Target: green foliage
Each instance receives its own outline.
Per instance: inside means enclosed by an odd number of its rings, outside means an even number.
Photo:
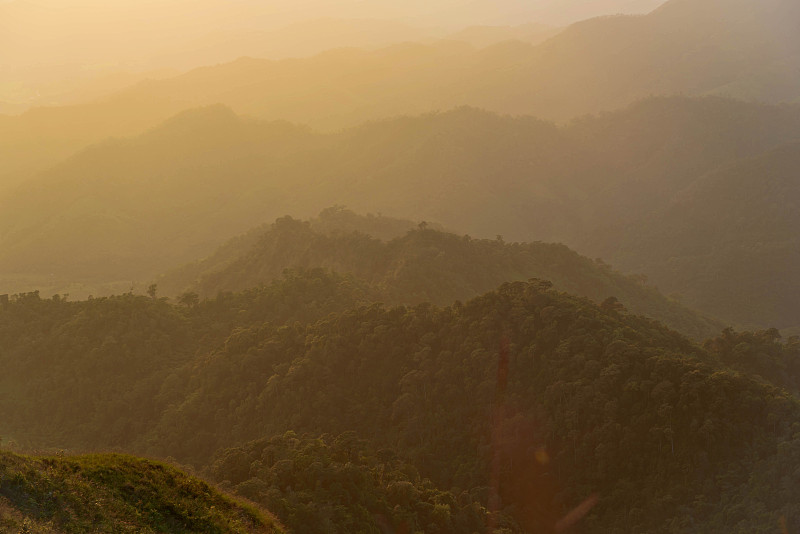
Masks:
[[[800,519],[794,474],[782,473],[781,464],[795,457],[800,410],[796,397],[768,382],[780,367],[765,363],[756,377],[717,340],[704,350],[650,319],[629,315],[612,299],[603,307],[557,292],[541,280],[510,283],[465,303],[441,309],[428,303],[388,308],[373,303],[367,288],[352,278],[316,270],[286,273],[284,279],[243,293],[222,294],[191,307],[133,295],[79,302],[19,295],[0,314],[2,374],[0,378],[0,431],[17,442],[66,447],[113,447],[208,467],[214,460],[213,477],[278,508],[287,522],[312,523],[324,531],[334,524],[377,525],[374,513],[383,509],[386,520],[429,521],[456,521],[470,502],[489,508],[496,490],[503,516],[515,518],[502,528],[547,532],[566,514],[594,493],[600,499],[582,523],[589,533],[613,530],[688,532],[730,530],[770,533],[782,515],[793,529]],[[328,495],[297,489],[315,478],[299,457],[318,454],[332,474],[352,481],[359,506],[339,514],[348,493]],[[420,499],[387,511],[382,505],[395,497],[379,477],[382,450],[393,450]],[[775,336],[768,333],[737,334],[732,354],[778,353]],[[336,459],[341,443],[283,436],[289,429],[308,436],[341,436],[353,430],[367,444],[353,442],[360,453],[349,460]],[[498,390],[498,354],[508,344],[507,385]],[[254,466],[249,455],[273,446],[284,455]],[[788,343],[778,361],[788,362],[796,347]],[[769,487],[769,474],[780,473],[781,486]],[[425,488],[451,496],[429,500]],[[417,230],[415,238],[437,237],[432,230]],[[745,341],[754,346],[753,351],[735,349]]]
[[[791,392],[796,396],[800,396],[800,338],[794,336],[783,342],[777,329],[753,332],[736,332],[729,328],[723,331],[721,335],[705,342],[704,347],[726,365],[745,374],[759,376],[766,380]]]
[[[368,299],[368,292],[350,278],[315,270],[303,273],[286,272],[283,280],[239,294],[222,294],[191,307],[173,306],[164,301],[130,294],[72,302],[61,299],[41,299],[37,293],[16,295],[6,308],[0,308],[0,366],[5,370],[0,376],[0,410],[5,427],[28,427],[26,443],[40,447],[56,446],[89,447],[102,443],[103,447],[123,448],[142,437],[148,425],[175,400],[197,355],[209,350],[240,331],[258,327],[267,320],[276,323],[313,322],[333,312],[356,306]]]
[[[0,527],[5,531],[28,532],[108,532],[185,533],[198,532],[221,533],[283,533],[272,518],[252,506],[243,504],[222,494],[202,481],[161,463],[118,455],[98,455],[75,457],[29,457],[0,452]]]
[[[52,299],[44,300],[33,293],[19,296],[4,310],[0,311],[1,364],[5,371],[0,378],[0,392],[4,393],[3,416],[6,425],[26,425],[35,419],[42,429],[51,429],[46,435],[31,438],[40,446],[68,442],[101,440],[107,446],[118,447],[143,434],[147,416],[154,417],[159,411],[161,381],[191,356],[193,342],[189,325],[179,311],[163,301],[129,295],[76,302]],[[139,415],[131,418],[119,417],[134,411]]]
[[[224,485],[230,485],[237,493],[263,505],[274,513],[293,532],[320,534],[347,532],[385,532],[388,525],[392,532],[422,532],[459,533],[484,531],[488,513],[475,496],[463,491],[460,496],[437,490],[429,480],[421,479],[413,466],[403,461],[400,455],[389,449],[371,450],[367,442],[359,439],[353,433],[315,438],[299,438],[291,431],[282,436],[251,442],[239,447],[218,452],[210,469],[210,476]]]
[[[668,300],[637,277],[625,277],[600,261],[592,261],[559,244],[531,243],[505,243],[499,240],[485,240],[462,237],[421,226],[385,243],[360,231],[327,233],[325,222],[331,219],[330,210],[326,210],[316,221],[303,222],[287,217],[280,218],[247,250],[229,245],[223,246],[203,273],[193,264],[168,275],[163,279],[170,288],[190,287],[203,295],[214,295],[222,291],[237,291],[267,283],[279,277],[285,268],[324,268],[352,274],[371,288],[374,299],[385,303],[411,305],[427,302],[443,305],[471,298],[494,288],[506,281],[539,278],[552,280],[558,289],[588,297],[597,302],[613,297],[621,299],[633,312],[651,316],[695,339],[703,339],[719,332],[722,326]],[[369,233],[380,222],[380,218],[360,217],[346,210],[336,210],[338,218],[348,221],[348,227],[358,227]]]
[[[747,326],[775,326],[781,329],[800,326],[800,287],[796,276],[800,269],[800,239],[796,231],[800,224],[800,191],[796,171],[800,163],[800,143],[791,143],[751,158],[747,158],[708,174],[685,189],[663,208],[637,225],[633,225],[621,235],[619,261],[627,267],[634,265],[658,280],[665,292],[679,291],[684,294],[687,305],[704,309],[715,316]]]

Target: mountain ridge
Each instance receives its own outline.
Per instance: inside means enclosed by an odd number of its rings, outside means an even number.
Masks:
[[[173,267],[208,255],[225,240],[287,213],[308,219],[334,203],[357,211],[432,222],[478,237],[503,236],[506,241],[559,241],[582,253],[651,277],[651,283],[692,302],[700,310],[735,324],[792,327],[798,319],[763,307],[762,315],[747,311],[752,303],[743,299],[734,307],[718,306],[660,267],[651,274],[639,266],[658,240],[638,238],[638,258],[619,249],[635,228],[655,228],[663,208],[705,175],[740,160],[757,156],[800,139],[800,108],[791,105],[769,106],[715,98],[659,98],[646,100],[621,111],[585,118],[562,127],[535,118],[503,116],[463,107],[448,112],[378,121],[333,134],[319,134],[304,127],[233,117],[228,109],[212,108],[181,115],[172,124],[140,137],[93,148],[71,159],[14,195],[2,196],[0,270],[9,282],[19,272],[40,277],[42,290],[54,280],[94,279],[96,283],[150,278]],[[761,229],[766,243],[774,241],[757,211],[743,206],[741,222]],[[717,280],[726,294],[736,295],[740,283],[722,269]],[[791,265],[792,248],[775,249],[774,265]],[[749,259],[741,267],[756,280],[764,276]],[[9,293],[35,289],[28,283],[9,286]],[[770,302],[785,301],[786,293],[768,292]],[[103,190],[91,190],[89,183],[103,184]],[[77,288],[55,290],[79,294]],[[718,200],[710,195],[709,206]]]

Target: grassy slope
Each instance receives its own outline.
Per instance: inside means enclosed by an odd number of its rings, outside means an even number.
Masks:
[[[76,457],[31,457],[2,452],[0,456],[0,530],[23,532],[58,532],[69,533],[90,532],[250,533],[277,534],[284,531],[270,517],[252,506],[241,503],[221,494],[204,482],[161,463],[127,456],[105,454]]]

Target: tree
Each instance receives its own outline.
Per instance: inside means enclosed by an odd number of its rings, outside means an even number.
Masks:
[[[191,291],[187,291],[182,294],[178,297],[178,302],[188,308],[193,308],[197,306],[199,302],[199,295],[195,292]]]

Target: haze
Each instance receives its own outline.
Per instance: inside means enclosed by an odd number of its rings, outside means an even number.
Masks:
[[[88,100],[147,77],[156,78],[199,66],[229,61],[241,56],[272,58],[303,56],[340,46],[382,46],[401,41],[429,41],[473,25],[512,25],[533,22],[550,26],[562,26],[581,19],[604,14],[647,12],[664,0],[550,0],[528,1],[449,0],[396,2],[388,0],[284,0],[268,2],[249,0],[171,0],[130,2],[87,0],[13,0],[0,3],[0,112],[19,112],[35,105],[55,105]],[[360,21],[361,25],[341,25],[340,20]]]
[[[0,0],[0,530],[12,532],[155,532],[528,534],[638,532],[800,533],[800,130],[800,0],[150,0]],[[158,462],[177,463],[214,486]]]

